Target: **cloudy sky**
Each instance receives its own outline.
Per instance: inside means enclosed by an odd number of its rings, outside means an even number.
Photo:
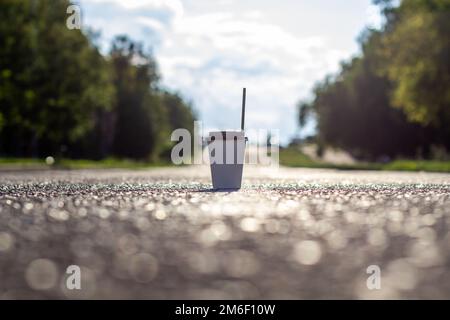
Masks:
[[[187,99],[192,101],[206,129],[226,129],[239,128],[242,87],[247,87],[247,107],[246,128],[279,129],[283,143],[298,133],[296,110],[297,101],[310,97],[312,87],[327,74],[337,71],[340,61],[358,53],[357,37],[366,25],[379,26],[380,18],[377,8],[372,5],[370,0],[81,0],[83,24],[100,31],[103,50],[107,52],[111,39],[118,34],[126,34],[152,48],[158,64],[164,86],[178,91]]]

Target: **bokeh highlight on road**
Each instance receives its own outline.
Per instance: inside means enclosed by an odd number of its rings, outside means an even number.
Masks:
[[[211,189],[209,168],[201,166],[152,170],[6,171],[0,173],[0,299],[44,298],[83,299],[89,298],[112,299],[116,298],[161,299],[308,299],[349,298],[353,299],[404,298],[444,299],[450,297],[450,231],[450,174],[323,170],[315,169],[275,169],[247,166],[244,170],[243,189],[233,192],[215,192]],[[81,266],[82,290],[68,290],[65,285],[67,267],[73,264]],[[368,290],[366,268],[377,264],[381,270],[381,290]]]

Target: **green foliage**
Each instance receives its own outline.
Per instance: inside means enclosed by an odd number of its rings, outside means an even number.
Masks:
[[[374,160],[398,157],[430,156],[431,145],[444,145],[448,150],[450,146],[450,126],[448,46],[449,30],[447,21],[442,17],[449,16],[448,1],[436,1],[404,0],[398,8],[390,7],[390,1],[379,1],[384,7],[387,22],[383,30],[366,30],[361,37],[362,55],[342,64],[341,72],[333,77],[329,76],[315,87],[313,101],[299,103],[299,122],[302,127],[309,117],[315,117],[317,121],[319,143],[344,149],[359,159]]]
[[[54,168],[59,169],[109,169],[113,168],[134,169],[146,169],[154,167],[170,166],[172,162],[157,161],[159,162],[148,162],[108,157],[104,159],[100,160],[72,159],[63,158],[51,165],[45,163],[45,159],[33,158],[0,158],[0,169],[50,169]]]
[[[39,152],[57,153],[60,147],[74,142],[82,137],[93,126],[92,113],[98,109],[106,109],[111,105],[113,89],[107,65],[103,58],[85,35],[78,30],[68,30],[66,26],[66,11],[69,1],[37,1],[8,0],[0,2],[0,46],[2,50],[0,61],[0,72],[2,79],[0,86],[0,104],[5,123],[2,133],[2,148],[4,152],[12,154],[33,155]]]
[[[419,171],[440,172],[450,172],[450,161],[416,160],[397,160],[383,166],[383,170],[409,171]]]
[[[450,135],[450,64],[449,56],[450,52],[450,0],[409,0],[402,1],[399,7],[390,9],[391,20],[385,29],[379,50],[380,56],[382,57],[381,74],[386,75],[392,82],[391,101],[393,106],[400,108],[405,112],[409,120],[435,128],[442,134],[440,143],[448,142]]]
[[[372,33],[368,36],[372,39],[363,48],[364,58],[355,58],[347,64],[343,64],[341,73],[335,78],[328,78],[322,83],[317,85],[314,92],[315,98],[308,108],[314,112],[318,120],[319,142],[346,150],[359,159],[374,160],[383,156],[391,157],[401,154],[408,156],[415,155],[416,149],[420,142],[420,134],[422,130],[419,126],[407,123],[406,118],[401,111],[390,107],[388,94],[389,82],[376,74],[377,63],[376,58],[371,53],[373,42],[377,41],[377,33]]]
[[[194,128],[195,114],[191,105],[184,102],[180,95],[176,93],[174,94],[166,91],[162,93],[163,104],[166,106],[169,121],[171,128],[169,129],[174,130],[180,128],[185,128],[192,132]]]
[[[337,164],[320,161],[315,161],[303,153],[298,149],[294,147],[280,149],[280,164],[285,166],[294,167],[317,168],[345,170],[376,170],[399,171],[417,171],[440,172],[450,172],[450,161],[411,160],[395,160],[385,164],[377,162],[358,162],[354,164]]]
[[[279,157],[280,163],[285,166],[297,167],[320,168],[327,167],[327,165],[319,162],[315,161],[308,156],[303,153],[295,147],[284,148],[280,149]]]
[[[158,120],[153,116],[160,112],[160,102],[153,89],[158,78],[156,67],[153,59],[143,51],[142,46],[135,43],[126,37],[122,36],[114,39],[111,55],[111,60],[114,70],[114,82],[117,92],[117,104],[115,108],[117,119],[115,130],[113,150],[115,155],[128,158],[143,159],[152,154],[158,141],[156,140],[157,133],[160,129]]]
[[[183,101],[180,95],[157,89],[159,77],[156,64],[150,53],[145,52],[141,44],[136,43],[124,36],[119,36],[114,40],[111,55],[111,60],[114,70],[114,84],[117,91],[117,103],[115,107],[116,117],[116,123],[113,149],[115,156],[139,159],[151,159],[156,160],[161,153],[171,146],[170,139],[170,132],[177,128],[185,128],[193,132],[194,114],[191,106]]]
[[[184,102],[180,96],[158,89],[159,77],[155,60],[150,53],[144,50],[142,45],[122,35],[113,40],[110,56],[102,56],[94,43],[94,35],[87,30],[69,30],[66,25],[67,16],[66,9],[72,3],[68,0],[1,0],[0,8],[0,155],[42,157],[50,154],[61,157],[100,159],[113,155],[118,157],[156,161],[161,153],[170,145],[170,129],[177,127],[192,128],[194,116],[191,106]]]

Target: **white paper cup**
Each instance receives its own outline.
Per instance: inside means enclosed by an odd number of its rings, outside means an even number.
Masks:
[[[242,177],[245,154],[246,137],[244,131],[219,131],[215,132],[210,132],[208,139],[208,143],[212,181],[214,189],[237,189],[241,188]]]

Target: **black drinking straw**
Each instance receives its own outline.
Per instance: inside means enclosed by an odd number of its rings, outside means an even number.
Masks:
[[[244,126],[245,114],[245,110],[246,94],[246,88],[243,88],[242,106],[242,110],[241,123],[241,130],[244,131]]]

